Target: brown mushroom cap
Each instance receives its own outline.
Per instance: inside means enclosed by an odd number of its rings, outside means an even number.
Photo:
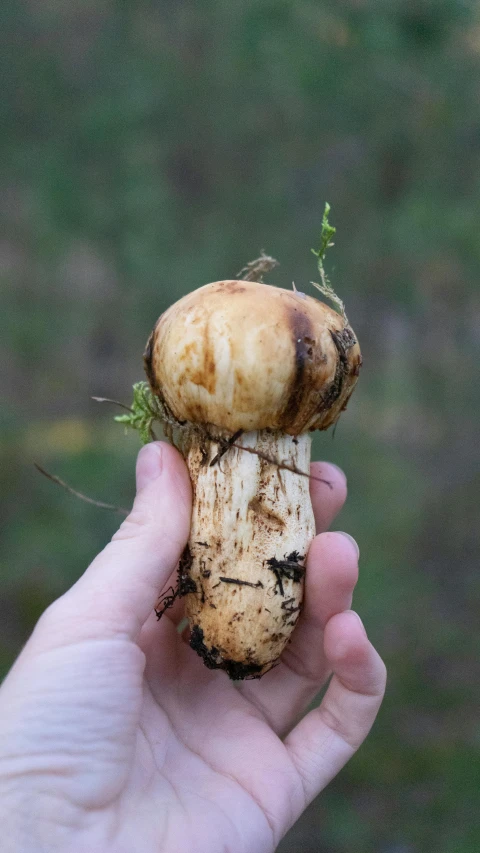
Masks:
[[[178,420],[213,425],[234,432],[240,429],[247,431],[268,428],[294,435],[313,429],[324,429],[334,423],[345,406],[356,382],[361,362],[360,350],[353,332],[340,314],[315,298],[256,282],[228,280],[208,284],[187,295],[172,306],[159,318],[145,350],[145,367],[153,392],[163,399]]]

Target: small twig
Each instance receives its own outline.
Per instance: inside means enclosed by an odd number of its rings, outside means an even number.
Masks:
[[[260,257],[246,264],[237,274],[237,278],[248,281],[257,281],[262,282],[263,276],[279,265],[278,261],[272,257],[265,254],[264,250],[262,249]]]
[[[213,467],[216,463],[217,464],[230,447],[234,446],[237,439],[242,435],[244,431],[243,429],[239,429],[229,438],[222,441],[220,449],[210,463],[209,467]]]
[[[94,499],[78,491],[70,486],[58,477],[49,473],[36,462],[32,463],[38,471],[48,479],[65,489],[66,491],[87,503],[103,509],[107,509],[127,517],[129,511],[121,507],[100,501]]]
[[[180,588],[178,584],[175,589],[171,586],[160,596],[154,609],[157,620],[160,620],[166,610],[173,606],[174,603],[180,594]]]
[[[279,461],[270,457],[261,451],[233,443],[230,446],[258,456],[258,457],[282,470],[286,470],[298,475],[323,483],[333,490],[333,486],[331,482],[327,480],[305,472],[295,467]]]
[[[205,431],[205,436],[211,441],[220,444],[220,450],[216,455],[210,464],[210,466],[214,465],[231,447],[235,448],[257,456],[267,462],[282,470],[286,470],[301,476],[323,483],[333,490],[333,486],[331,482],[323,478],[317,477],[301,470],[294,466],[289,465],[276,459],[270,457],[261,451],[238,444],[234,440],[238,434],[234,434],[229,440],[217,437]]]
[[[256,583],[251,582],[240,579],[227,577],[219,577],[219,581],[229,584],[234,584],[243,586],[247,586],[255,588],[263,588],[263,584],[260,580]]]
[[[134,412],[132,408],[121,402],[113,399],[101,397],[93,396],[90,398],[95,401],[103,403],[104,402],[113,404],[118,406],[130,412]]]

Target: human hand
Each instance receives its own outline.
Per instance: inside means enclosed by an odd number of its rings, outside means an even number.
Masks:
[[[0,690],[0,815],[5,853],[204,853],[262,853],[272,850],[310,802],[340,770],[364,740],[374,720],[384,692],[385,666],[368,640],[359,617],[349,609],[357,574],[357,548],[344,534],[324,532],[343,503],[346,491],[343,475],[333,466],[314,462],[314,473],[331,481],[332,491],[312,479],[311,490],[318,532],[308,554],[305,608],[280,664],[261,680],[232,683],[223,672],[207,670],[177,629],[183,615],[181,599],[157,622],[153,610],[159,592],[168,585],[188,536],[191,507],[190,485],[185,464],[175,449],[158,441],[141,449],[137,464],[137,494],[133,509],[111,541],[72,588],[46,610]],[[299,719],[333,670],[333,676],[320,706]]]

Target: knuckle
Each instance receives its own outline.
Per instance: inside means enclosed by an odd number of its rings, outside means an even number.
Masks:
[[[331,705],[325,704],[318,709],[322,720],[329,730],[339,737],[354,750],[358,749],[365,737],[363,727],[352,722],[346,723],[341,714],[337,713]]]
[[[65,612],[65,596],[60,596],[48,605],[38,620],[36,625],[37,629],[43,630],[44,627],[49,627],[64,618]]]
[[[300,748],[290,748],[301,787],[301,797],[303,800],[303,810],[312,801],[312,793],[317,788],[318,770],[318,756],[315,751],[305,744]]]
[[[67,600],[68,592],[53,601],[43,612],[36,623],[33,636],[37,639],[48,638],[58,633],[66,623],[67,625],[70,620],[70,609]]]
[[[321,662],[317,660],[312,661],[308,658],[305,658],[297,652],[294,646],[287,646],[282,653],[281,660],[285,667],[298,677],[312,683],[315,687],[320,688],[323,675],[323,671],[321,666]]]
[[[122,541],[130,539],[134,539],[141,535],[150,520],[149,513],[142,507],[134,508],[123,522],[112,538],[112,542],[118,541]]]

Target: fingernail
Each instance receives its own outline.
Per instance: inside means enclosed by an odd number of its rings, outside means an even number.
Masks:
[[[162,449],[160,443],[149,443],[141,449],[137,458],[136,471],[136,482],[137,492],[139,492],[147,486],[151,482],[159,477],[162,471],[163,466]]]
[[[367,633],[363,623],[360,617],[356,611],[350,610],[351,611],[346,611],[353,615],[356,619],[361,627],[363,632],[366,637]]]
[[[355,539],[349,534],[343,531],[335,531],[337,532],[341,535],[347,538],[354,548],[356,552],[357,559],[359,558],[360,552],[359,547]]]

